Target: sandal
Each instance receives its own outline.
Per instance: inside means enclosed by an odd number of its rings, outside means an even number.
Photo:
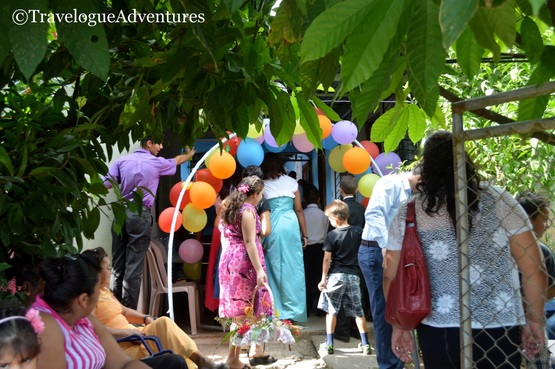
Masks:
[[[276,362],[277,360],[276,358],[270,355],[265,355],[267,356],[257,357],[251,357],[249,358],[249,362],[251,366],[266,365],[272,364]]]

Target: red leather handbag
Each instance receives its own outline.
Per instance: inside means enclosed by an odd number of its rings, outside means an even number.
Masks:
[[[406,226],[398,269],[396,276],[391,283],[388,294],[386,304],[386,313],[385,318],[388,323],[395,327],[401,328],[405,330],[414,330],[420,323],[431,312],[431,293],[427,266],[416,226],[415,207],[415,202],[413,200],[408,203],[406,221]]]

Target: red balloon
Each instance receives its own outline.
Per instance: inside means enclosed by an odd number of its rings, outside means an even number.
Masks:
[[[366,208],[368,205],[369,199],[368,197],[364,197],[361,202],[362,205]]]
[[[195,181],[200,181],[208,183],[213,187],[217,194],[218,193],[219,193],[223,186],[223,180],[216,177],[211,173],[209,169],[201,169],[196,172],[195,179]]]
[[[318,108],[319,107],[314,107],[315,111],[317,115],[325,115],[322,109]]]
[[[169,207],[162,211],[158,219],[158,224],[161,230],[169,234],[172,229],[171,225],[174,213],[177,212],[177,218],[176,223],[173,229],[173,233],[178,230],[182,224],[182,214],[174,207]]]
[[[373,158],[375,158],[380,154],[378,146],[374,143],[370,141],[366,140],[359,142],[370,155]]]
[[[178,182],[171,188],[169,196],[171,204],[175,207],[181,191],[184,182]],[[179,210],[183,210],[183,209],[190,201],[189,190],[186,190],[182,199]]]
[[[238,147],[241,140],[239,137],[236,136],[228,140],[223,144],[224,150],[228,151],[232,156],[235,156],[237,152]],[[230,132],[227,133],[231,134]],[[229,148],[229,150],[226,149]]]

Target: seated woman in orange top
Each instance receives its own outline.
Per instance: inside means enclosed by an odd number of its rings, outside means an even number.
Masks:
[[[126,337],[133,334],[158,336],[164,349],[171,349],[174,353],[184,357],[189,368],[194,368],[193,362],[199,369],[229,369],[226,363],[216,364],[200,351],[194,341],[168,317],[162,317],[155,319],[149,315],[142,314],[121,304],[107,287],[110,281],[111,265],[110,260],[105,250],[101,246],[91,250],[85,250],[83,254],[92,255],[101,267],[100,278],[100,298],[93,313],[107,328],[116,339]],[[119,344],[131,357],[139,359],[149,355],[143,346],[128,342],[123,342]],[[132,324],[139,324],[139,327]]]

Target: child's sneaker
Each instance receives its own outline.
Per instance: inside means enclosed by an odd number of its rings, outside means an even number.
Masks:
[[[320,346],[320,350],[327,352],[328,355],[330,355],[334,354],[334,347],[333,345],[329,345],[325,342],[323,342]]]
[[[362,345],[360,342],[358,345],[358,349],[365,355],[370,355],[372,351],[371,348],[370,344]]]

